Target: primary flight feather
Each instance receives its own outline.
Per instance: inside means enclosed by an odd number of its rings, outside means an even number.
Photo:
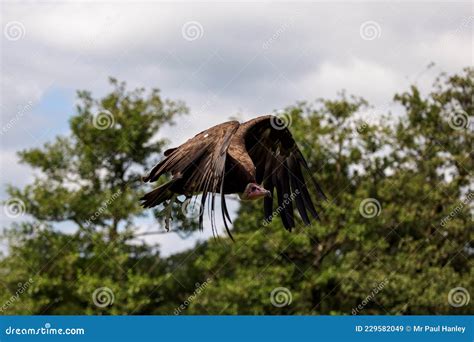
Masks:
[[[141,200],[144,208],[150,208],[164,203],[170,206],[179,194],[189,198],[197,194],[202,194],[200,205],[202,209],[207,205],[211,205],[211,226],[215,231],[215,202],[216,194],[220,194],[222,215],[225,227],[230,237],[232,237],[228,226],[230,220],[225,199],[226,194],[238,194],[241,200],[255,200],[263,198],[265,219],[270,221],[274,214],[273,205],[275,191],[278,206],[275,212],[280,215],[284,227],[290,231],[295,225],[293,203],[295,205],[304,223],[310,225],[310,217],[319,218],[309,193],[303,172],[309,170],[307,163],[288,129],[278,117],[271,115],[256,118],[243,123],[236,121],[228,121],[210,128],[198,134],[178,147],[164,151],[165,158],[160,162],[142,179],[146,182],[155,182],[163,175],[167,174],[171,176],[171,180],[143,196]],[[325,195],[310,173],[306,172],[318,196],[324,199]],[[199,224],[202,229],[204,209],[199,211]]]

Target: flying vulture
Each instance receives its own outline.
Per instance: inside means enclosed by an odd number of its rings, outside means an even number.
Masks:
[[[170,208],[180,195],[186,196],[187,200],[196,195],[201,193],[200,206],[203,209],[207,203],[210,207],[211,226],[215,232],[215,210],[216,194],[220,194],[221,209],[225,228],[232,239],[227,222],[231,222],[226,203],[225,194],[238,194],[241,200],[257,200],[263,198],[265,219],[269,222],[274,215],[279,214],[285,228],[290,231],[295,225],[293,204],[295,204],[303,222],[309,226],[311,216],[318,220],[318,215],[312,201],[302,171],[309,171],[308,165],[286,125],[277,116],[265,115],[240,124],[238,121],[228,121],[210,128],[198,134],[178,147],[164,151],[165,158],[160,162],[142,179],[146,182],[154,182],[167,173],[171,177],[169,181],[143,196],[140,200],[145,208],[151,208],[163,203]],[[325,199],[325,195],[310,173],[306,172],[312,183],[319,198]],[[199,214],[199,225],[202,230],[204,209]],[[275,191],[278,205],[274,210],[274,195]],[[169,216],[166,225],[168,230]]]

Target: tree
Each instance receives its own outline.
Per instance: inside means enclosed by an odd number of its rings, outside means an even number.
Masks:
[[[70,119],[70,136],[60,137],[40,148],[32,148],[19,153],[21,161],[39,171],[33,183],[22,189],[11,186],[7,189],[12,199],[10,203],[24,207],[33,220],[14,225],[5,235],[9,244],[9,253],[1,262],[2,282],[7,291],[0,292],[0,298],[6,300],[18,291],[18,283],[26,284],[26,280],[33,279],[28,291],[29,299],[24,298],[25,305],[18,303],[7,308],[10,313],[54,313],[91,312],[99,307],[90,300],[95,289],[108,287],[116,298],[112,312],[118,313],[130,310],[138,310],[137,305],[148,305],[160,299],[146,296],[158,285],[161,278],[159,254],[156,247],[131,243],[136,234],[135,218],[142,216],[143,212],[138,200],[144,191],[140,178],[153,164],[166,143],[165,139],[155,137],[165,125],[172,125],[176,117],[188,111],[183,102],[163,100],[158,89],[147,92],[143,88],[127,91],[125,83],[110,78],[112,92],[100,99],[94,99],[89,91],[78,91],[77,114]],[[66,234],[53,228],[59,222],[68,227],[72,234]],[[97,293],[97,300],[106,299],[109,293]]]
[[[409,91],[395,96],[395,100],[405,109],[405,114],[397,119],[387,115],[376,123],[355,120],[357,112],[370,111],[363,100],[342,95],[339,99],[297,104],[286,109],[285,114],[297,141],[304,141],[303,148],[314,174],[324,186],[330,200],[322,205],[322,221],[307,227],[302,226],[289,235],[278,220],[267,226],[262,225],[261,203],[247,203],[242,205],[234,225],[236,244],[230,247],[217,243],[210,243],[205,253],[194,262],[196,268],[214,281],[190,306],[189,313],[244,314],[473,314],[472,303],[467,305],[469,293],[474,288],[472,211],[473,187],[473,132],[469,122],[474,112],[473,99],[474,68],[467,68],[459,75],[439,77],[430,95],[423,96],[415,85]]]
[[[373,110],[365,100],[342,93],[337,99],[298,103],[285,109],[283,116],[308,160],[311,171],[323,187],[330,200],[319,203],[322,220],[307,227],[300,222],[294,232],[288,233],[277,218],[269,224],[263,221],[262,202],[242,202],[233,226],[234,243],[224,236],[199,244],[193,249],[162,259],[152,245],[131,243],[134,232],[133,218],[141,213],[136,201],[140,194],[135,178],[147,164],[149,155],[161,151],[162,143],[153,150],[140,151],[151,146],[147,139],[119,155],[109,153],[122,143],[126,146],[140,137],[118,127],[108,140],[92,127],[92,114],[82,119],[83,112],[90,113],[94,103],[87,95],[72,122],[72,142],[58,143],[21,153],[26,162],[41,169],[46,176],[23,190],[11,188],[11,195],[22,200],[36,221],[18,224],[8,229],[9,253],[0,260],[1,280],[11,292],[0,294],[0,301],[9,302],[7,312],[24,313],[196,314],[473,314],[473,303],[468,300],[474,286],[472,204],[474,193],[472,148],[474,135],[472,130],[474,69],[467,68],[458,75],[441,75],[430,93],[423,95],[416,86],[394,97],[404,112],[396,117],[388,113],[374,121],[366,114]],[[76,234],[65,234],[53,229],[51,225],[67,219],[79,226]],[[162,106],[172,115],[164,117],[151,131],[155,131],[184,109],[179,104]],[[137,116],[148,111],[137,105],[105,106],[102,99],[101,105],[115,115],[114,108],[135,108]],[[91,219],[102,203],[109,203],[105,209]],[[189,223],[178,218],[177,226],[190,227]],[[107,202],[118,191],[127,195]],[[17,300],[10,300],[19,287],[22,291]],[[45,227],[38,229],[37,220],[46,221]],[[90,297],[102,290],[95,303]],[[137,103],[150,102],[136,98]]]

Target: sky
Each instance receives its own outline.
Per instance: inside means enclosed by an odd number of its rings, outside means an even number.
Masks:
[[[426,92],[440,72],[459,72],[462,68],[473,64],[474,44],[473,40],[474,12],[472,3],[447,1],[397,2],[328,1],[308,2],[221,2],[105,1],[3,1],[1,5],[0,86],[0,199],[7,200],[6,185],[24,186],[34,179],[34,170],[18,163],[17,151],[43,144],[58,135],[68,135],[68,119],[74,114],[77,89],[88,89],[97,97],[111,90],[106,80],[110,76],[126,81],[130,87],[160,88],[164,98],[184,100],[190,108],[190,115],[162,134],[174,145],[213,125],[234,117],[244,120],[270,113],[299,101],[336,97],[340,90],[366,98],[375,108],[364,114],[369,118],[387,110],[398,111],[392,101],[394,93],[404,91],[414,83]],[[171,233],[148,238],[149,242],[160,243],[162,254],[167,255],[192,247],[198,240],[206,239],[212,234],[209,229],[187,238]],[[14,220],[1,210],[0,226],[6,226]],[[149,218],[138,221],[144,230],[154,226]],[[71,228],[64,224],[57,227],[66,231]],[[231,200],[233,213],[237,208],[236,202]]]

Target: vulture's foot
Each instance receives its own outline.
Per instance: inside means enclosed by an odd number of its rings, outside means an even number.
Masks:
[[[177,194],[174,194],[170,199],[169,201],[165,203],[165,207],[162,211],[165,217],[165,227],[166,231],[169,231],[170,229],[170,222],[172,219],[172,210],[174,202],[177,201]]]

